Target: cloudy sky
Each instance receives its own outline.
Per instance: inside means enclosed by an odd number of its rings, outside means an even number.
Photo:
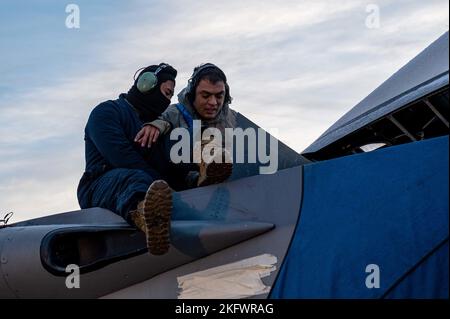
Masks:
[[[203,1],[193,0],[64,1],[60,0],[1,0],[0,8],[0,213],[15,212],[12,222],[77,209],[76,188],[84,167],[83,129],[91,109],[103,100],[116,98],[118,94],[128,90],[134,73],[139,67],[164,61],[176,67],[179,71],[176,92],[180,91],[196,65],[212,61],[227,73],[234,99],[232,107],[265,129],[278,128],[278,138],[300,153],[340,117],[449,28],[449,6],[447,0],[350,0],[284,0],[280,1],[252,0]],[[71,3],[79,7],[79,28],[68,28],[66,6]]]

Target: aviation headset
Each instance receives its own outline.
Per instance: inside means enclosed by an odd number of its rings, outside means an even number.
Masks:
[[[137,84],[137,88],[140,92],[144,94],[147,93],[155,87],[157,86],[158,80],[157,76],[159,72],[160,72],[165,68],[169,66],[169,65],[165,63],[161,63],[158,67],[154,72],[150,71],[142,73],[138,78]],[[136,71],[134,78],[135,78],[137,73],[142,70],[146,68],[145,67]]]
[[[206,69],[211,68],[216,68],[218,67],[211,63],[205,63],[195,68],[193,73],[189,80],[188,79],[187,92],[190,94],[192,94],[196,92],[192,92],[198,81],[197,77],[199,74],[201,72]]]
[[[221,78],[222,76],[225,86],[226,93],[225,94],[225,102],[223,103],[231,103],[231,98],[229,94],[229,87],[227,83],[227,79],[225,74],[224,73],[220,68],[215,65],[211,63],[205,63],[195,68],[193,73],[191,77],[188,81],[188,83],[186,89],[186,93],[191,103],[193,103],[195,96],[195,89],[199,82],[199,75],[205,70],[211,68],[217,69],[221,74]]]

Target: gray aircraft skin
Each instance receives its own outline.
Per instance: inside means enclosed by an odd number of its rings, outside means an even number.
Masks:
[[[333,125],[300,155],[279,141],[278,170],[275,174],[259,175],[259,167],[268,165],[263,163],[234,164],[232,178],[225,183],[174,193],[174,208],[183,218],[172,222],[170,251],[164,256],[152,256],[146,251],[144,235],[129,225],[119,216],[105,209],[95,208],[63,213],[8,225],[0,229],[0,298],[177,298],[179,293],[177,278],[188,274],[263,254],[270,254],[277,257],[277,269],[263,280],[266,285],[272,286],[285,256],[295,229],[302,201],[302,165],[313,162],[364,152],[367,145],[377,143],[378,147],[387,147],[448,134],[449,104],[448,90],[449,76],[448,31],[380,86]],[[80,267],[80,289],[68,289],[66,285],[66,265],[75,264]],[[241,128],[258,127],[239,113],[238,124]],[[256,298],[266,298],[269,294],[261,294]]]
[[[427,139],[448,134],[449,122],[448,94],[449,72],[449,49],[448,44],[449,40],[448,31],[398,71],[336,122],[314,142],[302,152],[302,155],[312,160],[324,160],[352,154],[362,152],[361,146],[373,143],[382,143],[389,146]]]

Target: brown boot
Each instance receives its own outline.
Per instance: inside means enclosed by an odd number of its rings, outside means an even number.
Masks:
[[[151,184],[147,192],[143,201],[139,202],[137,210],[130,212],[131,219],[139,229],[145,233],[149,252],[154,255],[161,255],[167,253],[170,243],[170,220],[172,209],[172,190],[166,182],[162,180],[157,180]]]
[[[231,158],[229,153],[226,149],[222,148],[221,152],[217,152],[210,162],[208,163],[203,160],[203,155],[199,167],[199,176],[197,184],[198,187],[221,183],[228,179],[231,175],[233,166],[231,162]],[[204,146],[202,144],[202,151]]]

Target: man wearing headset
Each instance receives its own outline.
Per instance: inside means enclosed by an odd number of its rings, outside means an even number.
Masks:
[[[154,121],[169,106],[174,90],[177,71],[170,65],[163,63],[144,68],[138,75],[128,93],[120,95],[118,99],[101,103],[92,110],[85,128],[85,152],[86,168],[78,186],[77,193],[80,208],[100,207],[108,209],[120,215],[130,223],[145,232],[148,246],[150,253],[157,255],[166,253],[169,247],[169,234],[172,199],[172,192],[160,173],[160,168],[166,166],[165,157],[156,152],[150,157],[147,148],[143,148],[133,140],[144,123]]]
[[[202,129],[213,127],[218,128],[224,137],[224,128],[234,128],[236,124],[236,113],[228,107],[232,100],[230,93],[230,89],[224,72],[218,67],[211,63],[206,63],[195,68],[186,88],[183,89],[178,95],[179,103],[170,105],[162,114],[158,119],[148,122],[144,127],[137,135],[135,140],[143,147],[150,146],[157,141],[160,135],[166,135],[165,140],[170,130],[176,128],[184,128],[192,132],[193,120],[201,120],[202,125]],[[223,182],[231,175],[232,169],[232,163],[226,163],[224,158],[230,154],[219,154],[222,158],[216,162],[215,159],[208,164],[202,160],[197,171],[193,170],[188,173],[186,180],[188,187],[201,186]],[[208,141],[202,141],[202,144],[208,144]]]

